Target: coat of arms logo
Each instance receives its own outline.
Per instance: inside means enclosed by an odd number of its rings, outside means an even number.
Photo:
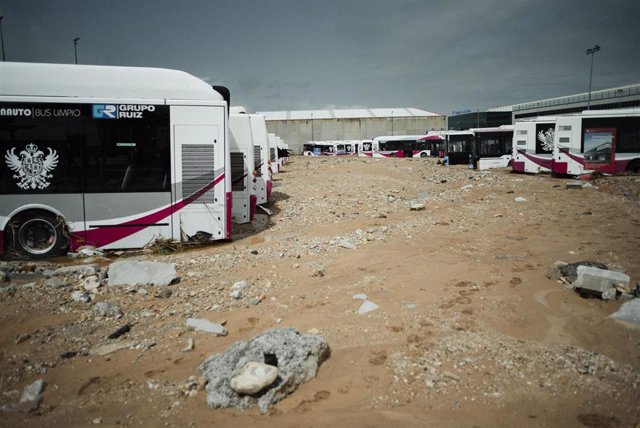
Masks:
[[[555,133],[553,128],[549,128],[548,130],[544,131],[541,130],[538,134],[538,139],[542,144],[542,148],[546,151],[550,152],[553,150],[554,140],[554,133]]]
[[[50,185],[50,180],[53,176],[50,172],[58,165],[58,156],[56,151],[49,148],[47,155],[34,144],[30,142],[17,156],[15,153],[16,148],[14,147],[6,151],[5,158],[6,163],[10,169],[17,173],[12,177],[20,181],[16,184],[23,189],[44,189]]]

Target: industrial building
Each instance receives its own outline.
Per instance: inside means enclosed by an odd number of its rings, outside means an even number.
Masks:
[[[501,125],[512,124],[519,120],[541,116],[557,115],[580,112],[588,109],[595,110],[627,108],[640,106],[640,84],[634,84],[625,86],[611,88],[571,95],[533,101],[507,106],[491,108],[484,111],[468,112],[448,117],[447,129],[454,130],[462,130],[476,127],[493,127]]]
[[[295,154],[300,154],[304,143],[308,141],[337,140],[355,140],[372,139],[377,136],[384,135],[420,135],[432,130],[446,130],[446,119],[444,115],[414,108],[372,108],[370,109],[357,109],[257,112],[265,116],[268,131],[281,137]]]

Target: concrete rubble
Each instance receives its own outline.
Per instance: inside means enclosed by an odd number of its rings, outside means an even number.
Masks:
[[[117,261],[109,264],[108,275],[108,282],[110,286],[127,285],[143,285],[166,286],[175,282],[178,278],[175,264],[145,261]]]
[[[321,336],[301,333],[293,329],[279,329],[265,332],[245,342],[237,342],[223,353],[210,356],[200,366],[201,373],[208,379],[207,390],[207,402],[210,407],[219,408],[232,407],[244,409],[257,405],[261,413],[266,413],[271,406],[292,393],[302,384],[314,378],[320,366],[330,355],[330,346]],[[277,367],[277,379],[265,389],[255,394],[240,394],[231,387],[231,380],[240,374],[249,362],[255,362]]]
[[[215,334],[217,336],[225,336],[229,333],[224,326],[220,324],[216,323],[203,319],[191,318],[187,318],[186,325],[195,329],[196,330],[202,331]]]
[[[615,286],[627,287],[629,283],[630,279],[628,275],[616,271],[606,270],[588,266],[577,266],[577,279],[572,285],[575,290],[584,296],[594,295],[605,300],[611,300],[615,299],[618,291]]]
[[[627,322],[633,324],[640,324],[640,299],[636,299],[626,302],[621,306],[619,310],[612,314],[610,317],[617,320]]]

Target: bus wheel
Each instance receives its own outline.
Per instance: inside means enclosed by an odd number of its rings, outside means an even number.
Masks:
[[[630,163],[627,168],[627,171],[634,173],[640,173],[640,160],[635,160]]]
[[[29,211],[19,214],[9,225],[9,242],[13,250],[23,257],[35,259],[64,255],[67,251],[68,245],[68,241],[65,235],[65,230],[61,219],[49,213],[40,211]]]
[[[423,152],[421,154],[420,152],[420,157],[424,157],[423,158],[428,156],[427,153]]]

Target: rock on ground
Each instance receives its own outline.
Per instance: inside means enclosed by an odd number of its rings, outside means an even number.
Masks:
[[[630,301],[625,303],[621,306],[619,310],[612,314],[610,317],[614,319],[631,323],[636,324],[640,324],[640,299],[634,299]]]
[[[141,261],[118,261],[111,264],[108,270],[109,286],[126,285],[169,285],[178,279],[174,263],[165,263]]]
[[[278,371],[277,367],[260,362],[248,362],[239,374],[231,379],[230,383],[231,387],[236,393],[241,394],[250,395],[258,393],[266,387],[272,384],[276,379],[278,375]]]
[[[330,355],[330,347],[322,337],[309,334],[303,334],[294,329],[279,329],[268,331],[245,342],[237,342],[223,353],[210,356],[200,365],[200,371],[208,380],[207,389],[207,402],[210,407],[217,408],[231,407],[245,409],[257,404],[261,413],[266,413],[269,407],[295,391],[299,386],[315,377],[319,367]],[[231,387],[231,379],[240,374],[248,362],[263,362],[278,368],[278,376],[270,387],[254,395],[237,394]]]

